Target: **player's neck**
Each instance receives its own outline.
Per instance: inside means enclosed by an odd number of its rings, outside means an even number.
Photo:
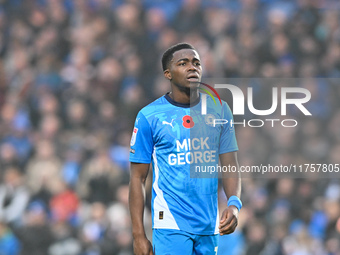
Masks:
[[[197,91],[196,89],[184,88],[180,89],[176,86],[172,86],[172,89],[169,95],[171,99],[178,103],[185,104],[190,104],[190,102],[194,102],[198,99],[199,95],[198,89]]]
[[[199,95],[198,91],[192,91],[188,93],[183,92],[179,91],[171,91],[169,94],[170,98],[176,102],[178,103],[185,104],[190,104],[190,102],[195,102],[199,96]]]

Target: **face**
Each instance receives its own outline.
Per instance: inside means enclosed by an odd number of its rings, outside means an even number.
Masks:
[[[171,83],[178,87],[183,88],[190,88],[190,84],[196,83],[201,81],[202,68],[201,65],[200,58],[198,54],[195,50],[189,49],[184,49],[177,51],[173,54],[173,58],[170,63],[168,69],[164,71],[165,77],[171,81]]]

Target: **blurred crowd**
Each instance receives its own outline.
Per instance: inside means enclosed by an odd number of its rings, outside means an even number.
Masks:
[[[237,127],[236,133],[240,150],[238,154],[240,165],[324,163],[336,164],[340,163],[340,73],[340,2],[333,0],[133,0],[0,0],[0,255],[7,255],[123,255],[132,254],[132,239],[128,203],[129,161],[129,144],[135,116],[142,107],[170,90],[169,85],[162,75],[160,59],[163,52],[171,45],[184,41],[193,44],[200,52],[205,78],[238,78],[241,88],[252,86],[260,101],[270,101],[267,87],[255,85],[251,78],[276,79],[280,82],[295,78],[297,85],[311,91],[312,97],[307,106],[314,116],[307,118],[293,111],[288,114],[299,121],[297,128],[261,128]],[[340,255],[340,178],[325,178],[313,175],[302,178],[244,178],[242,196],[244,206],[240,214],[240,223],[235,234],[222,237],[218,254],[245,255]],[[151,229],[149,195],[145,220],[147,229]],[[225,205],[225,197],[220,193],[221,210]],[[150,178],[147,188],[150,194]]]

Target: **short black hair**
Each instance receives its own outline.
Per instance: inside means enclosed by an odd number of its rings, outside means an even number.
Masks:
[[[177,51],[184,49],[189,49],[196,50],[191,44],[187,43],[179,43],[175,45],[174,45],[169,48],[163,53],[162,60],[162,67],[164,72],[168,67],[169,64],[173,57],[173,54]]]

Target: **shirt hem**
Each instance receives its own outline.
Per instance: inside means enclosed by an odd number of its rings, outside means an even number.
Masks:
[[[226,153],[238,151],[240,149],[236,148],[232,148],[234,149],[226,150],[228,151],[219,152],[219,155]]]
[[[138,160],[128,160],[132,163],[139,163],[150,164],[151,163],[151,159],[150,161]]]
[[[205,232],[206,231],[194,232],[181,229],[174,228],[156,227],[152,227],[152,230],[157,229],[165,229],[176,230],[185,232],[190,234],[199,235],[214,235],[218,234],[218,232],[216,233],[215,231],[211,231]]]

